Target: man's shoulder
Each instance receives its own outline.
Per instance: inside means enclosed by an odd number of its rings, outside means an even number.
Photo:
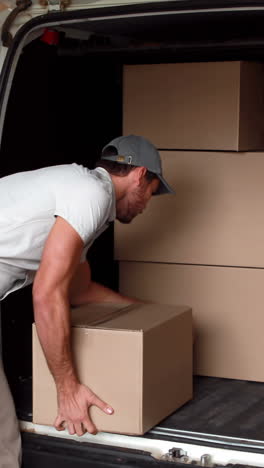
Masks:
[[[86,167],[76,163],[68,164],[48,167],[43,169],[46,174],[54,183],[55,188],[58,190],[70,190],[74,188],[74,190],[82,190],[89,187],[91,184],[95,186],[95,178],[93,174],[94,171],[89,169]]]
[[[106,170],[100,168],[90,169],[87,167],[80,164],[74,163],[70,164],[65,164],[54,166],[47,167],[43,169],[43,170],[55,175],[63,179],[64,176],[72,177],[73,179],[86,181],[88,180],[91,182],[97,183],[102,186],[109,183],[112,180]]]
[[[66,199],[70,198],[75,199],[90,198],[100,203],[104,203],[109,204],[109,201],[112,200],[113,194],[113,189],[111,179],[108,173],[100,168],[90,169],[78,164],[74,163],[68,165],[58,166],[54,173],[55,179],[55,191],[58,194],[65,194]]]

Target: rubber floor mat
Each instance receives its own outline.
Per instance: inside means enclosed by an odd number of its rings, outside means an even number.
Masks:
[[[194,377],[194,398],[169,417],[164,420],[158,425],[159,427],[205,433],[264,441],[264,383],[252,382],[219,378],[201,377]]]
[[[170,416],[157,425],[160,427],[187,431],[249,439],[264,441],[264,383],[208,377],[194,377],[194,398]],[[32,383],[31,378],[16,383],[14,392],[13,393],[19,418],[28,421],[32,420]]]

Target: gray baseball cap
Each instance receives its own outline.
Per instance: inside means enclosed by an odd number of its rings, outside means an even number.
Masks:
[[[163,177],[162,172],[162,168],[160,154],[153,144],[143,137],[134,135],[130,135],[126,136],[122,136],[114,139],[103,148],[102,152],[111,146],[115,148],[117,152],[117,155],[102,155],[101,159],[113,161],[123,164],[134,165],[134,166],[145,167],[151,172],[157,175],[160,181],[159,187],[155,195],[169,193],[175,194],[173,189],[168,184]]]

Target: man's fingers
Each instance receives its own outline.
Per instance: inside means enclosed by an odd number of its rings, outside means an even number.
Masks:
[[[107,414],[111,415],[112,414],[114,413],[114,409],[105,402],[100,399],[95,395],[94,396],[91,403],[99,408]]]
[[[58,416],[55,421],[54,423],[54,427],[59,431],[64,431],[62,430],[68,429],[69,434],[74,435],[75,433],[79,436],[82,436],[86,431],[85,426],[80,423],[73,423],[67,422],[66,424],[66,421],[62,420],[62,418]]]
[[[88,418],[83,421],[83,425],[87,431],[88,432],[91,434],[96,435],[98,431],[97,430],[96,426],[92,423],[91,419]]]
[[[70,435],[74,435],[76,433],[74,424],[70,422],[67,422],[67,428]]]
[[[85,429],[83,424],[81,423],[76,423],[74,424],[76,433],[78,436],[82,436],[86,431],[86,429]]]
[[[65,430],[65,421],[59,416],[58,415],[54,423],[55,424],[53,424],[56,430],[61,431]]]

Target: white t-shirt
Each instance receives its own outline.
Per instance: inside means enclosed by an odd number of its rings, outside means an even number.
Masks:
[[[61,216],[77,231],[84,243],[84,249],[82,254],[81,261],[85,261],[85,255],[95,239],[108,227],[109,223],[115,219],[115,193],[111,178],[106,170],[99,168],[92,170],[75,164],[55,166],[32,171],[18,173],[0,179],[0,300],[13,291],[31,283],[39,266],[44,245],[57,216]],[[9,273],[10,278],[6,279]]]

